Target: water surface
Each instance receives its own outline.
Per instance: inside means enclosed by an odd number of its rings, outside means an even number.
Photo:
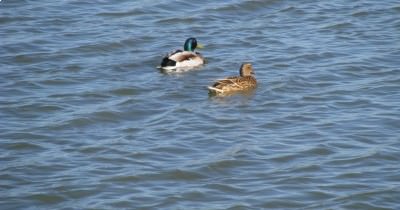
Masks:
[[[56,1],[2,0],[0,4],[0,205],[1,209],[364,209],[400,209],[400,5],[398,1],[327,1],[243,0],[190,2],[181,0],[140,1]],[[193,36],[207,47],[201,51],[207,59],[207,64],[193,71],[179,74],[165,74],[155,68],[167,52],[182,46],[185,39]],[[259,84],[255,93],[222,98],[208,96],[206,87],[216,79],[237,74],[242,62],[252,62]]]

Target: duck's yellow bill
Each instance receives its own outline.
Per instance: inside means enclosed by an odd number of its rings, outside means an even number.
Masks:
[[[196,49],[197,48],[201,49],[204,48],[204,45],[197,43]]]

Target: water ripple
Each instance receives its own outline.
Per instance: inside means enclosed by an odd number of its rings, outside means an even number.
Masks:
[[[1,185],[7,192],[0,192],[2,209],[42,208],[47,209],[133,209],[399,209],[399,141],[400,118],[399,99],[399,4],[394,1],[377,2],[369,0],[349,2],[306,2],[240,0],[191,2],[181,0],[165,1],[121,1],[114,3],[98,0],[92,2],[74,1],[55,1],[37,2],[4,0],[0,4],[4,10],[0,16],[2,43],[0,50],[1,69],[0,96],[0,172]],[[169,74],[155,69],[165,54],[182,46],[184,39],[195,36],[206,47],[200,50],[207,60],[206,64],[192,71]],[[255,91],[224,97],[209,97],[206,87],[219,78],[237,74],[241,62],[253,62],[259,85]]]

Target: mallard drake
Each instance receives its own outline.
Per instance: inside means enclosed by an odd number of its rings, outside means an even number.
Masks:
[[[204,64],[204,59],[202,55],[198,52],[193,51],[197,48],[202,48],[202,45],[197,43],[197,42],[196,38],[189,38],[185,41],[184,46],[184,50],[177,50],[169,54],[163,58],[161,64],[160,63],[160,68],[167,70],[172,70],[180,68],[190,68],[188,69]]]
[[[252,64],[248,63],[244,63],[241,65],[240,72],[240,76],[233,76],[218,80],[211,86],[208,87],[210,95],[229,95],[236,92],[241,91],[245,91],[254,89],[257,85],[257,82],[254,76],[254,72],[252,66]]]

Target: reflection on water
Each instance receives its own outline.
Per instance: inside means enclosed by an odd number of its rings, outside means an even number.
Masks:
[[[247,0],[190,2],[181,0],[163,1],[15,1],[0,1],[0,79],[0,162],[1,194],[0,209],[290,209],[400,209],[399,170],[400,91],[399,10],[398,1],[324,1],[253,1]],[[187,37],[196,37],[207,46],[201,52],[208,62],[204,65],[191,71],[164,72],[157,69],[165,52],[181,46]],[[234,74],[242,62],[251,62],[256,70],[258,85],[256,90],[223,97],[209,97],[207,87],[217,79]]]
[[[256,92],[256,89],[251,89],[253,90],[246,90],[234,92],[229,92],[222,94],[217,95],[210,93],[208,94],[211,101],[216,102],[222,104],[232,104],[232,102],[236,103],[245,104],[249,103],[253,99]]]
[[[159,68],[160,72],[164,74],[171,75],[180,74],[192,71],[195,71],[203,69],[203,65],[196,67],[181,67],[174,69],[163,69],[159,67],[156,68]]]

